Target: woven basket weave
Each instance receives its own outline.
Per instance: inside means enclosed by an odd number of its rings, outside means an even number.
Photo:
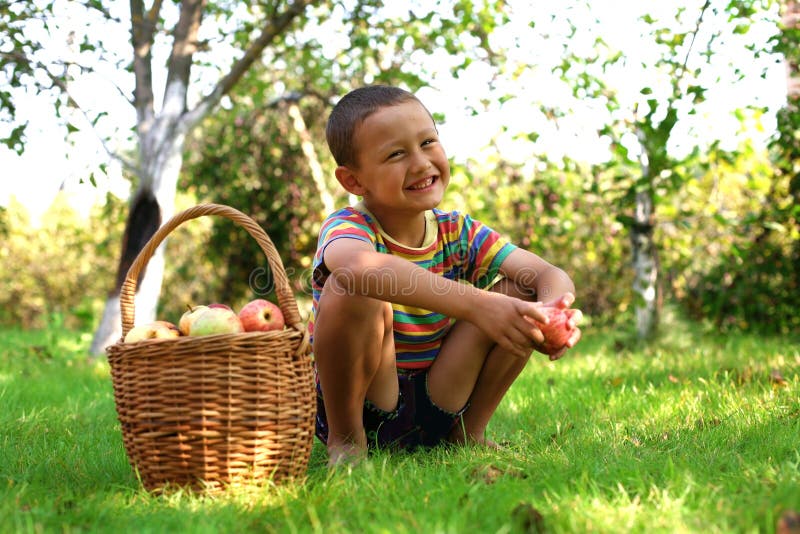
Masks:
[[[277,482],[305,476],[312,444],[315,409],[314,383],[307,329],[302,322],[280,258],[271,240],[257,223],[239,211],[224,205],[206,204],[191,208],[174,216],[155,233],[130,267],[120,295],[123,338],[134,324],[134,300],[138,278],[156,249],[171,231],[187,220],[207,215],[219,215],[230,219],[246,230],[258,243],[265,254],[273,276],[278,303],[285,317],[287,326],[283,331],[253,332],[143,341],[125,344],[121,340],[107,349],[117,412],[129,461],[148,490],[163,489],[168,486],[182,486],[206,492],[216,492],[232,485]]]

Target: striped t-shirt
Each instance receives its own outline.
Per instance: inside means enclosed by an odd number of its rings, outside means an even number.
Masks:
[[[313,300],[310,329],[313,336],[313,322],[322,288],[329,272],[323,262],[323,256],[326,246],[336,239],[349,238],[365,241],[374,247],[377,252],[396,255],[451,280],[468,282],[479,288],[485,288],[493,282],[503,261],[516,247],[490,228],[462,213],[434,209],[426,213],[426,233],[422,247],[413,248],[400,244],[383,231],[378,222],[360,203],[357,207],[347,207],[333,213],[322,224],[313,264],[314,274],[312,282]],[[447,316],[424,309],[392,303],[394,318],[394,338],[398,368],[417,369],[429,367],[439,352],[441,344],[453,321]]]

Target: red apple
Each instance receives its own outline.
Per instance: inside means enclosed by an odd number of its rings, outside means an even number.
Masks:
[[[189,336],[200,336],[218,334],[226,334],[239,333],[244,331],[241,321],[235,312],[228,308],[222,307],[208,307],[208,309],[202,311],[198,316],[191,324],[189,332]]]
[[[244,327],[245,331],[261,331],[282,330],[285,325],[285,320],[281,309],[273,303],[264,299],[257,299],[249,302],[241,309],[238,315]]]
[[[124,339],[124,343],[133,343],[145,340],[159,340],[176,338],[181,335],[180,330],[173,324],[167,321],[157,320],[146,324],[134,326],[126,335]]]
[[[231,310],[233,309],[229,306],[225,304],[219,303],[212,303],[207,305],[208,308],[220,308],[224,309]]]
[[[189,309],[181,316],[178,325],[180,332],[184,335],[189,335],[192,324],[202,312],[208,309],[208,306],[202,305],[196,306],[188,306]]]
[[[543,345],[539,350],[545,354],[551,355],[556,353],[563,348],[572,334],[573,330],[568,323],[577,310],[549,307],[544,307],[540,309],[548,315],[549,322],[545,324],[538,321],[534,321],[543,334],[545,339]]]

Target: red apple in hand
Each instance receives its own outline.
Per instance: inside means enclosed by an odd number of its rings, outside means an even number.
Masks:
[[[542,307],[541,310],[548,315],[549,322],[545,324],[535,320],[533,321],[541,331],[544,337],[544,343],[537,349],[542,353],[550,355],[554,354],[563,349],[575,329],[569,325],[569,322],[577,310],[551,307]]]
[[[209,307],[200,313],[196,319],[190,324],[189,336],[200,336],[218,334],[226,334],[239,333],[244,331],[242,324],[236,313],[229,308],[223,307]]]
[[[261,331],[282,330],[285,325],[285,320],[280,308],[271,302],[264,299],[256,299],[246,304],[240,311],[238,315],[244,327],[245,331]]]
[[[145,340],[157,340],[177,338],[181,335],[179,329],[172,323],[165,321],[158,320],[145,324],[135,326],[129,330],[124,339],[124,343],[132,343]]]

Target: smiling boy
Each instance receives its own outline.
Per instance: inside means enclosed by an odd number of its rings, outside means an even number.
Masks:
[[[363,201],[331,214],[322,225],[314,265],[312,334],[318,385],[317,435],[327,446],[331,464],[361,456],[371,447],[417,448],[446,442],[491,444],[485,438],[486,426],[506,392],[545,337],[533,321],[547,322],[544,306],[568,308],[574,300],[574,285],[567,274],[539,257],[508,242],[497,233],[464,213],[438,210],[450,178],[449,163],[431,114],[413,94],[395,87],[367,86],[348,93],[335,107],[328,121],[327,140],[337,165],[335,176],[343,188]],[[569,324],[573,331],[565,345],[549,356],[555,360],[580,339],[578,310]]]

